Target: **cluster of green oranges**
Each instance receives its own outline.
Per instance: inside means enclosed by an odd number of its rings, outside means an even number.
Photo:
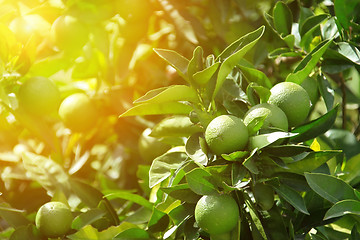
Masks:
[[[298,125],[304,122],[308,115],[310,110],[311,104],[309,96],[306,90],[298,84],[290,82],[282,82],[277,84],[270,89],[271,93],[267,103],[262,103],[251,107],[245,115],[243,119],[230,115],[222,115],[215,118],[208,125],[205,132],[205,139],[211,151],[215,154],[219,155],[244,150],[247,144],[249,137],[249,129],[250,123],[259,119],[264,119],[261,129],[276,129],[287,132],[290,128]]]
[[[62,100],[60,92],[56,84],[49,79],[44,77],[33,77],[26,80],[20,87],[18,93],[19,107],[31,114],[39,116],[44,115],[50,115],[57,112],[59,116],[66,126],[73,131],[78,132],[83,132],[89,130],[96,124],[98,115],[97,109],[89,96],[84,93],[75,93],[68,96]]]
[[[287,132],[290,128],[298,125],[304,122],[308,116],[310,110],[311,104],[309,96],[306,90],[298,84],[290,82],[282,82],[277,84],[270,89],[271,94],[267,103],[262,103],[251,107],[245,115],[243,119],[230,115],[221,115],[215,118],[210,122],[205,131],[205,139],[208,146],[215,155],[227,154],[245,149],[250,135],[248,127],[252,121],[256,121],[256,119],[263,119],[262,130],[267,130],[276,129]],[[195,219],[199,227],[210,235],[214,239],[223,239],[222,237],[229,234],[237,225],[240,219],[239,211],[239,207],[236,201],[232,196],[225,194],[217,194],[213,195],[205,195],[197,202],[195,210]],[[268,210],[272,208],[274,204],[274,191],[272,187],[263,183],[256,183],[252,188],[253,195],[258,206],[264,210]]]

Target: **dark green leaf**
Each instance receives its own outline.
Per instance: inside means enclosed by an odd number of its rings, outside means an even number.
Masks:
[[[316,119],[310,122],[295,128],[292,132],[293,133],[297,133],[299,134],[290,138],[290,141],[295,142],[300,142],[308,140],[316,137],[324,133],[331,128],[335,121],[337,115],[338,105],[337,106],[327,113]]]
[[[214,183],[214,181],[211,174],[205,170],[200,168],[196,168],[186,174],[186,178],[187,182],[188,183],[191,190],[197,194],[202,195],[207,195],[214,194],[218,192],[217,187]]]
[[[327,111],[329,111],[333,108],[334,104],[334,97],[335,93],[331,86],[329,82],[324,75],[318,75],[317,79],[320,93],[324,100],[326,105]]]
[[[191,190],[188,184],[187,183],[185,184],[179,184],[171,187],[161,188],[161,190],[168,194],[172,197],[176,199],[190,203],[195,203],[199,200],[200,196],[192,191]]]
[[[286,167],[285,171],[290,172],[301,174],[305,172],[310,172],[318,168],[325,163],[335,156],[342,152],[338,151],[332,151],[328,150],[330,151],[323,151],[311,152],[305,156],[305,157],[300,160],[287,164]]]
[[[274,179],[275,180],[267,181],[268,185],[269,183],[274,188],[277,193],[278,194],[294,207],[301,212],[305,214],[309,215],[309,213],[306,207],[305,202],[301,195],[298,192],[291,188],[285,185],[280,183],[279,181]]]
[[[82,213],[75,218],[72,223],[72,228],[78,230],[82,228],[87,225],[91,224],[105,215],[106,213],[104,210],[95,208],[96,209],[90,209],[83,213]]]
[[[333,176],[325,174],[315,173],[305,173],[306,180],[311,188],[318,194],[332,203],[336,203],[342,200],[358,200],[357,196],[356,196],[352,187],[342,180]]]
[[[308,32],[317,27],[326,19],[328,18],[328,15],[326,14],[319,14],[321,15],[317,15],[306,18],[306,19],[302,25],[301,24],[299,32],[302,37]]]
[[[284,36],[288,36],[291,32],[292,25],[293,19],[292,14],[289,8],[284,2],[280,1],[278,1],[274,7],[273,12],[273,21],[275,28],[279,34],[279,35]]]
[[[5,220],[9,225],[16,228],[22,226],[28,225],[30,222],[29,220],[25,218],[24,213],[24,211],[12,208],[10,205],[4,202],[3,202],[1,203],[0,204],[0,214],[1,218]]]
[[[341,217],[347,214],[349,214],[360,215],[360,201],[348,199],[349,200],[343,200],[335,203],[326,213],[324,217],[324,220],[327,220],[332,218]]]
[[[310,147],[301,145],[279,145],[277,146],[271,146],[265,149],[264,148],[264,152],[280,157],[289,157],[293,156],[306,152],[311,152],[313,151]]]
[[[264,134],[253,136],[249,138],[249,145],[248,143],[249,148],[253,150],[253,149],[258,148],[256,149],[261,149],[281,139],[283,139],[293,137],[297,135],[297,133],[281,132],[271,132],[273,133]]]

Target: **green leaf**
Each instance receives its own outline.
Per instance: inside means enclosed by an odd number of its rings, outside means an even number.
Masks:
[[[318,194],[332,203],[336,203],[342,200],[347,200],[351,199],[354,200],[358,200],[357,196],[356,196],[352,187],[342,180],[333,176],[319,173],[305,173],[305,177],[310,187]]]
[[[332,88],[331,85],[324,75],[320,74],[319,74],[317,78],[319,89],[321,95],[324,100],[327,110],[328,111],[329,111],[333,108],[334,104],[334,98],[335,92]]]
[[[360,215],[360,201],[354,200],[348,199],[350,200],[343,200],[335,203],[326,213],[324,217],[324,220],[327,220],[332,218],[341,217],[348,214]]]
[[[176,199],[190,203],[197,203],[198,199],[199,201],[200,196],[192,191],[187,183],[183,184],[180,184],[170,187],[161,188],[161,190],[168,194],[172,197]]]
[[[292,163],[287,163],[285,171],[290,172],[301,174],[305,172],[310,172],[318,168],[325,163],[335,156],[341,153],[341,151],[335,151],[328,150],[330,151],[323,151],[311,152],[305,156],[305,157],[300,160],[299,160]]]
[[[357,8],[355,7],[360,3],[356,0],[336,0],[334,3],[335,14],[338,20],[342,26],[345,30],[349,30],[350,24],[352,19],[356,16],[355,13]]]
[[[172,86],[159,88],[157,89],[151,90],[145,94],[145,95],[134,101],[134,104],[153,103],[175,102],[176,101],[186,101],[193,102],[197,103],[198,101],[197,94],[194,89],[185,85],[170,85]]]
[[[120,117],[133,116],[154,115],[175,114],[183,114],[188,115],[193,109],[192,107],[183,103],[177,102],[166,102],[162,103],[143,103],[135,106],[129,109],[124,113],[119,116]]]
[[[229,154],[221,154],[221,156],[225,159],[223,160],[230,161],[241,161],[245,159],[249,154],[249,152],[247,151],[235,151],[237,152],[233,152]]]
[[[254,68],[247,67],[242,65],[238,65],[245,77],[249,84],[250,83],[255,83],[259,85],[260,86],[270,89],[272,86],[272,84],[268,77],[262,72]]]
[[[204,130],[198,125],[196,125],[189,120],[191,119],[187,116],[172,116],[162,120],[153,127],[150,136],[155,137],[187,137],[197,132],[200,132]]]
[[[303,24],[299,26],[299,32],[301,37],[303,37],[307,32],[312,31],[313,31],[313,29],[319,26],[324,20],[328,18],[328,14],[321,14],[319,15],[311,16],[307,18],[306,19],[303,23]]]
[[[200,168],[195,168],[186,174],[186,178],[187,182],[188,183],[191,190],[197,194],[202,195],[207,195],[214,194],[218,192],[217,187],[214,183],[214,179],[213,179],[211,174],[205,170]]]
[[[203,50],[201,46],[197,46],[193,52],[193,56],[189,63],[187,70],[188,75],[189,79],[193,80],[193,75],[198,72],[203,70],[204,65],[203,60]]]
[[[297,133],[281,132],[272,132],[272,133],[256,135],[257,136],[251,136],[249,139],[249,143],[248,145],[251,150],[256,149],[254,148],[261,149],[281,139],[289,138],[297,135]]]
[[[137,194],[130,193],[129,191],[121,190],[112,190],[104,196],[106,198],[110,200],[115,199],[121,199],[130,201],[144,207],[149,209],[153,209],[153,204],[143,197]]]
[[[219,55],[217,59],[223,60],[218,73],[217,80],[212,99],[214,99],[220,89],[226,78],[243,57],[257,42],[261,37],[265,31],[265,27],[263,26],[256,30],[242,37],[234,42],[230,45]]]
[[[300,84],[301,84],[304,79],[309,76],[309,75],[313,70],[316,66],[320,59],[327,49],[332,42],[332,40],[326,40],[322,42],[303,59],[295,69],[292,73],[289,74],[286,79],[287,82],[294,82]]]
[[[291,32],[292,25],[293,19],[292,14],[289,8],[284,2],[280,1],[278,1],[274,7],[273,10],[273,20],[274,26],[278,33],[282,36],[286,36],[290,34]]]
[[[183,152],[179,151],[180,152],[168,152],[154,159],[154,160],[150,168],[149,175],[149,187],[151,188],[153,187],[167,178],[172,175],[172,171],[174,171],[185,165],[188,161],[187,159],[187,155]]]
[[[127,229],[120,233],[114,238],[112,239],[117,240],[130,240],[128,239],[135,240],[137,239],[142,240],[146,240],[150,238],[149,234],[144,230],[137,227],[132,228],[128,229]]]
[[[287,57],[301,57],[301,54],[297,52],[295,52],[288,48],[277,48],[269,53],[268,56],[270,58]]]
[[[162,49],[157,49],[159,48],[153,50],[158,54],[158,55],[172,66],[183,79],[190,83],[187,76],[187,68],[189,64],[189,60],[184,57],[178,53],[172,50]]]
[[[71,186],[74,193],[75,194],[81,199],[83,203],[92,208],[97,208],[101,200],[103,200],[104,195],[96,188],[81,180],[76,179],[71,177],[69,182]]]
[[[344,174],[341,177],[340,175],[341,179],[342,179],[348,183],[352,184],[352,185],[357,183],[359,181],[358,179],[360,175],[360,154],[358,154],[347,160],[344,168],[343,171]],[[352,181],[356,181],[357,182],[352,182]]]
[[[220,65],[220,62],[217,62],[207,68],[204,69],[195,73],[194,73],[192,77],[195,83],[200,86],[205,86],[210,80],[214,75],[218,69]]]
[[[85,226],[91,224],[105,215],[106,213],[105,211],[101,209],[96,208],[94,209],[90,209],[83,213],[82,213],[76,217],[75,218],[72,223],[72,228],[78,230],[79,230]]]
[[[13,208],[7,203],[5,202],[1,202],[0,205],[0,215],[2,219],[6,221],[9,225],[15,228],[28,225],[30,222],[24,215],[24,211]]]
[[[207,164],[209,160],[206,153],[207,152],[207,148],[205,140],[203,133],[196,133],[189,137],[189,138],[186,143],[185,148],[187,154],[193,161],[202,165],[206,165]]]
[[[271,146],[265,149],[264,148],[264,152],[274,155],[278,157],[289,157],[293,156],[306,152],[311,152],[313,151],[310,147],[301,145],[280,145],[276,146]]]
[[[271,185],[279,195],[283,198],[295,208],[301,212],[305,214],[310,215],[306,207],[305,202],[300,193],[284,184],[282,184],[276,179],[271,180],[266,182]]]
[[[293,133],[297,133],[297,135],[293,137],[290,138],[290,141],[295,142],[302,142],[316,137],[324,133],[331,128],[335,121],[337,116],[338,105],[330,111],[318,118],[298,127],[291,131]]]

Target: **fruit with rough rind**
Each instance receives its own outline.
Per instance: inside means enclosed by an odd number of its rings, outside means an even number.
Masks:
[[[47,202],[39,208],[38,213],[37,211],[35,222],[37,227],[44,236],[54,238],[60,237],[66,234],[71,229],[71,225],[73,220],[73,216],[71,211],[68,206],[61,202]]]
[[[91,99],[84,93],[76,93],[69,96],[63,100],[59,108],[59,115],[63,122],[64,122],[65,126],[74,131],[83,132],[91,129],[96,125],[98,116],[98,112]]]
[[[239,218],[239,209],[236,201],[231,196],[224,194],[219,194],[215,195],[205,195],[200,198],[196,205],[195,210],[195,219],[199,227],[211,235],[215,235],[222,234],[229,232],[234,229],[238,222]]]
[[[282,82],[277,84],[270,89],[271,94],[268,100],[268,103],[275,105],[282,109],[286,115],[288,119],[289,127],[293,127],[298,125],[302,123],[307,117],[309,113],[311,105],[309,96],[305,89],[298,84],[291,82]]]
[[[230,115],[222,115],[215,118],[210,122],[205,131],[205,139],[207,144],[212,152],[218,155],[232,153],[230,152],[240,151],[244,149],[247,144],[248,140],[248,129],[240,118]]]
[[[266,129],[271,127],[278,128],[285,131],[288,131],[288,121],[285,113],[278,107],[274,105],[267,103],[261,103],[263,104],[258,104],[254,106],[248,110],[244,117],[244,123],[248,126],[250,122],[256,118],[261,117],[266,117],[263,124],[261,128]]]
[[[33,77],[28,79],[20,86],[18,94],[19,105],[27,111],[34,114],[39,115],[44,115],[52,113],[57,111],[61,100],[60,96],[60,92],[55,83],[47,78],[43,77]]]

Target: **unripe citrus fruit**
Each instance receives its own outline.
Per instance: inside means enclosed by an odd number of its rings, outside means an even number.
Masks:
[[[60,92],[57,87],[56,84],[47,78],[43,77],[33,77],[28,79],[20,86],[18,94],[19,105],[29,112],[37,115],[48,114],[55,111],[56,112],[59,106],[61,100],[60,97]]]
[[[73,220],[73,216],[68,206],[61,202],[48,202],[41,206],[37,212],[35,222],[37,227],[44,236],[54,238],[63,236],[71,229],[71,225]]]
[[[138,143],[138,147],[140,155],[146,162],[150,162],[156,158],[157,157],[163,154],[168,150],[171,148],[168,144],[162,142],[158,139],[154,137],[149,136],[150,132],[151,134],[151,130],[152,129],[148,128],[144,130],[140,136]]]
[[[200,198],[196,205],[195,210],[195,219],[199,227],[211,235],[216,235],[225,233],[231,231],[237,224],[239,217],[239,211],[238,206],[235,200],[231,196],[223,194],[224,195],[205,195]]]
[[[248,132],[247,128],[241,119],[235,116],[227,115],[222,115],[213,119],[209,124],[206,129],[205,134],[205,139],[211,151],[218,155],[230,153],[235,151],[239,151],[244,149],[248,141]]]
[[[72,130],[81,132],[86,131],[92,128],[96,124],[98,116],[97,110],[92,101],[86,94],[82,93],[76,93],[69,96],[63,100],[59,108],[59,115],[63,121],[66,126]]]
[[[286,116],[284,112],[278,107],[274,105],[267,103],[263,103],[254,106],[248,110],[244,117],[244,121],[245,125],[247,125],[253,120],[259,117],[266,117],[263,124],[261,128],[266,129],[270,127],[273,127],[281,129],[285,131],[288,131],[288,121]]]
[[[281,108],[288,118],[288,122],[290,127],[299,125],[305,120],[308,115],[311,105],[309,96],[305,89],[298,84],[291,82],[282,82],[277,84],[271,88],[271,94],[269,98],[268,103],[273,104]]]
[[[50,33],[51,39],[58,48],[62,50],[75,51],[82,47],[87,42],[89,33],[86,25],[85,25],[76,18],[72,16],[68,15],[62,15],[55,20],[51,27]]]
[[[253,193],[256,201],[259,206],[264,210],[270,210],[274,204],[274,191],[272,187],[264,184],[263,183],[259,183],[254,186]]]

